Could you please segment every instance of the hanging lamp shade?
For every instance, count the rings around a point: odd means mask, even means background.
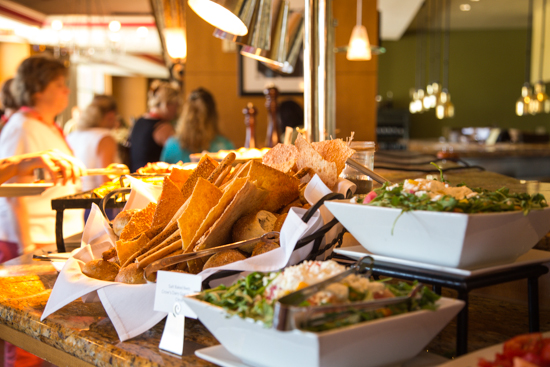
[[[283,67],[287,53],[289,38],[287,35],[289,30],[288,31],[290,12],[290,2],[287,0],[283,0],[280,4],[278,11],[277,20],[272,28],[271,37],[271,49],[263,49],[250,46],[243,46],[240,53],[244,56],[249,57],[268,64],[274,64],[279,67]]]
[[[297,61],[303,48],[302,49],[304,34],[304,21],[303,14],[299,12],[294,12],[290,14],[288,37],[290,39],[286,42],[288,46],[286,56],[282,64],[278,63],[262,63],[269,68],[275,71],[286,74],[291,74],[294,72]]]
[[[516,102],[516,115],[521,116],[527,115],[530,114],[530,109],[531,99],[533,98],[530,84],[527,82],[528,83],[524,84],[521,90],[521,96]]]
[[[545,91],[545,85],[541,80],[534,85],[534,92],[533,96],[530,101],[530,109],[531,114],[536,114],[546,112],[546,113],[550,112],[550,102],[548,96]]]
[[[370,60],[372,57],[367,31],[365,26],[359,24],[354,26],[350,39],[348,47],[346,59],[356,61],[359,60]]]
[[[273,0],[258,0],[248,27],[249,31],[246,35],[240,36],[230,33],[218,28],[214,31],[213,35],[214,37],[230,41],[238,44],[267,49],[271,48],[271,32]]]
[[[188,4],[191,9],[204,20],[219,29],[237,36],[242,36],[247,34],[252,18],[258,0],[188,0]]]
[[[164,36],[167,51],[169,55],[172,59],[185,59],[187,55],[187,48],[185,30],[180,27],[174,27],[170,28],[165,28],[162,32]]]
[[[454,117],[454,106],[451,101],[451,97],[449,92],[445,89],[443,89],[440,94],[440,101],[436,107],[436,117],[439,119],[450,118]]]

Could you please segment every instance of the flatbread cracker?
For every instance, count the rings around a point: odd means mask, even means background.
[[[190,241],[190,245],[185,252],[191,252],[196,243],[214,224],[224,212],[236,195],[243,187],[248,181],[246,178],[237,178],[232,181],[230,185],[226,187],[217,205],[212,208],[193,237],[194,238]]]
[[[138,236],[142,233],[148,230],[151,226],[152,221],[154,213],[156,209],[157,203],[151,202],[143,209],[133,215],[131,219],[124,228],[121,234],[119,239],[123,241],[128,241]]]
[[[352,156],[356,151],[352,149],[341,139],[334,139],[320,142],[315,142],[311,144],[313,147],[325,160],[336,163],[337,171],[338,177],[344,169],[347,159]]]
[[[269,192],[269,195],[258,208],[271,212],[275,212],[298,198],[300,180],[294,177],[288,175],[276,169],[265,165],[257,161],[253,161],[248,170],[242,173],[260,188]]]
[[[177,168],[179,167],[173,167],[171,172],[169,176],[168,176],[174,183],[178,188],[180,192],[183,187],[184,183],[185,183],[192,173],[192,171],[187,169]]]
[[[236,221],[242,217],[258,209],[259,205],[264,202],[269,192],[258,187],[249,180],[247,180],[221,215],[212,226],[209,227],[209,231],[199,240],[197,245],[193,251],[198,251],[222,245],[231,242],[231,230]]]
[[[336,185],[338,177],[336,163],[327,161],[299,134],[295,142],[296,147],[298,148],[299,154],[297,162],[297,166],[299,170],[305,167],[311,168],[321,179],[325,183],[330,190]]]
[[[146,245],[149,240],[145,234],[141,234],[137,240],[131,241],[124,241],[122,240],[116,241],[116,245],[117,255],[121,264],[125,266],[128,260],[133,254],[137,252]]]
[[[262,159],[262,163],[268,166],[276,169],[282,172],[287,173],[293,171],[297,171],[296,166],[297,161],[298,157],[298,149],[294,145],[284,144],[279,143],[265,154]]]
[[[223,194],[223,192],[217,187],[208,181],[202,178],[199,178],[196,184],[186,209],[178,219],[177,221],[182,241],[182,246],[183,250],[187,250],[191,246],[191,242],[205,219],[212,208],[218,204]]]
[[[185,201],[190,197],[192,193],[196,183],[199,177],[207,179],[210,175],[217,167],[218,163],[213,160],[206,155],[204,155],[200,160],[197,166],[193,172],[186,181],[182,188],[182,193]]]
[[[185,202],[183,194],[178,187],[169,177],[164,177],[163,186],[161,194],[158,200],[157,205],[151,226],[153,228],[160,226],[165,227],[178,210]]]

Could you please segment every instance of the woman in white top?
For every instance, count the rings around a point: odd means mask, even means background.
[[[55,117],[65,109],[68,103],[69,90],[66,84],[67,69],[60,61],[45,57],[31,57],[21,62],[11,86],[11,91],[18,105],[23,107],[8,120],[0,135],[0,159],[7,158],[17,155],[55,149],[69,156],[74,156],[61,131],[54,121]],[[77,193],[78,189],[73,183],[62,186],[55,186],[47,190],[41,196],[0,198],[0,243],[10,246],[17,246],[19,254],[32,251],[36,248],[55,243],[55,212],[51,207],[51,199]],[[82,232],[83,228],[82,210],[68,210],[64,213],[63,232],[66,237]],[[26,183],[34,182],[33,175],[17,175],[9,182]]]
[[[113,163],[120,163],[117,149],[118,145],[112,134],[112,130],[118,126],[117,106],[115,101],[112,97],[105,95],[96,95],[89,106],[82,111],[76,123],[76,130],[68,135],[67,140],[74,153],[75,157],[84,163],[87,169],[104,168]],[[83,191],[88,191],[98,187],[105,182],[109,180],[106,176],[88,176],[82,178],[82,187]]]

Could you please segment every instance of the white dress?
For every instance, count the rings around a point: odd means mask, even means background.
[[[0,240],[17,243],[20,247],[20,252],[29,252],[35,249],[34,244],[52,244],[56,242],[55,233],[55,220],[56,212],[50,207],[52,199],[77,193],[80,185],[69,183],[65,186],[57,185],[47,190],[39,196],[34,196],[14,198],[6,198],[0,197]],[[0,159],[10,157],[14,155],[57,149],[67,154],[73,155],[57,129],[36,119],[17,111],[10,119],[0,133]],[[63,234],[66,237],[82,232],[83,228],[83,210],[71,210],[64,211]],[[9,182],[29,183],[34,181],[34,176],[18,176],[13,178]]]
[[[74,131],[67,136],[67,141],[73,151],[75,157],[81,161],[87,169],[103,168],[98,156],[98,146],[100,141],[107,136],[112,136],[111,130],[104,128],[90,128],[90,129],[79,131]],[[89,176],[85,177],[82,177],[82,191],[88,191],[98,187],[103,183],[104,176]],[[117,156],[114,163],[121,163],[117,153]]]

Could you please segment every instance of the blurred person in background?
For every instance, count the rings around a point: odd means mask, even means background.
[[[280,138],[280,142],[285,142],[286,132],[287,127],[293,128],[289,143],[293,144],[297,137],[299,133],[296,128],[303,129],[304,125],[304,111],[302,107],[295,101],[291,99],[287,99],[280,103],[277,112],[277,118],[279,126]]]
[[[80,114],[80,108],[77,106],[73,106],[71,109],[71,119],[68,120],[63,126],[63,131],[65,135],[66,136],[67,136],[72,132],[75,130],[77,121],[78,121]]]
[[[35,56],[26,59],[19,65],[10,89],[17,105],[22,107],[12,115],[0,135],[0,160],[18,155],[54,149],[58,150],[67,156],[73,157],[72,151],[69,147],[60,128],[55,123],[55,117],[67,107],[69,92],[66,82],[68,71],[61,61],[49,57]],[[15,253],[20,254],[42,247],[55,244],[55,221],[56,213],[51,207],[51,199],[78,193],[79,185],[68,183],[64,186],[55,186],[47,190],[41,196],[21,197],[0,197],[0,242],[2,248],[16,249]],[[6,342],[4,366],[42,366],[42,360]],[[63,235],[70,236],[82,232],[83,228],[82,210],[69,210],[64,213],[63,226]],[[33,183],[34,177],[27,172],[23,172],[9,180],[15,183]],[[59,164],[65,166],[68,164],[60,160]]]
[[[120,163],[118,152],[118,146],[113,134],[114,130],[119,126],[117,107],[116,101],[111,96],[103,95],[95,95],[90,105],[85,108],[81,113],[75,125],[75,131],[71,133],[67,136],[67,140],[74,153],[75,157],[81,161],[87,169],[104,168],[113,163]],[[106,176],[89,176],[81,178],[83,191],[88,191],[98,187],[110,179]]]
[[[169,138],[162,151],[161,157],[161,161],[171,163],[184,162],[190,162],[190,154],[199,153],[203,151],[216,152],[220,150],[234,149],[233,143],[219,133],[218,126],[218,113],[214,99],[210,92],[202,88],[198,88],[190,93],[184,106],[183,111],[177,123],[175,136]]]
[[[148,162],[155,162],[159,161],[162,150],[166,142],[174,133],[172,122],[178,115],[181,103],[181,95],[178,87],[173,84],[156,80],[151,85],[148,95],[148,103],[149,111],[143,116],[138,119],[133,126],[130,138],[130,168],[131,172],[136,172],[138,168],[145,166]]]
[[[0,118],[0,132],[2,127],[6,124],[8,120],[17,110],[18,106],[13,97],[11,93],[10,87],[14,78],[10,78],[5,81],[2,86],[0,92],[0,102],[2,106],[2,112]]]

